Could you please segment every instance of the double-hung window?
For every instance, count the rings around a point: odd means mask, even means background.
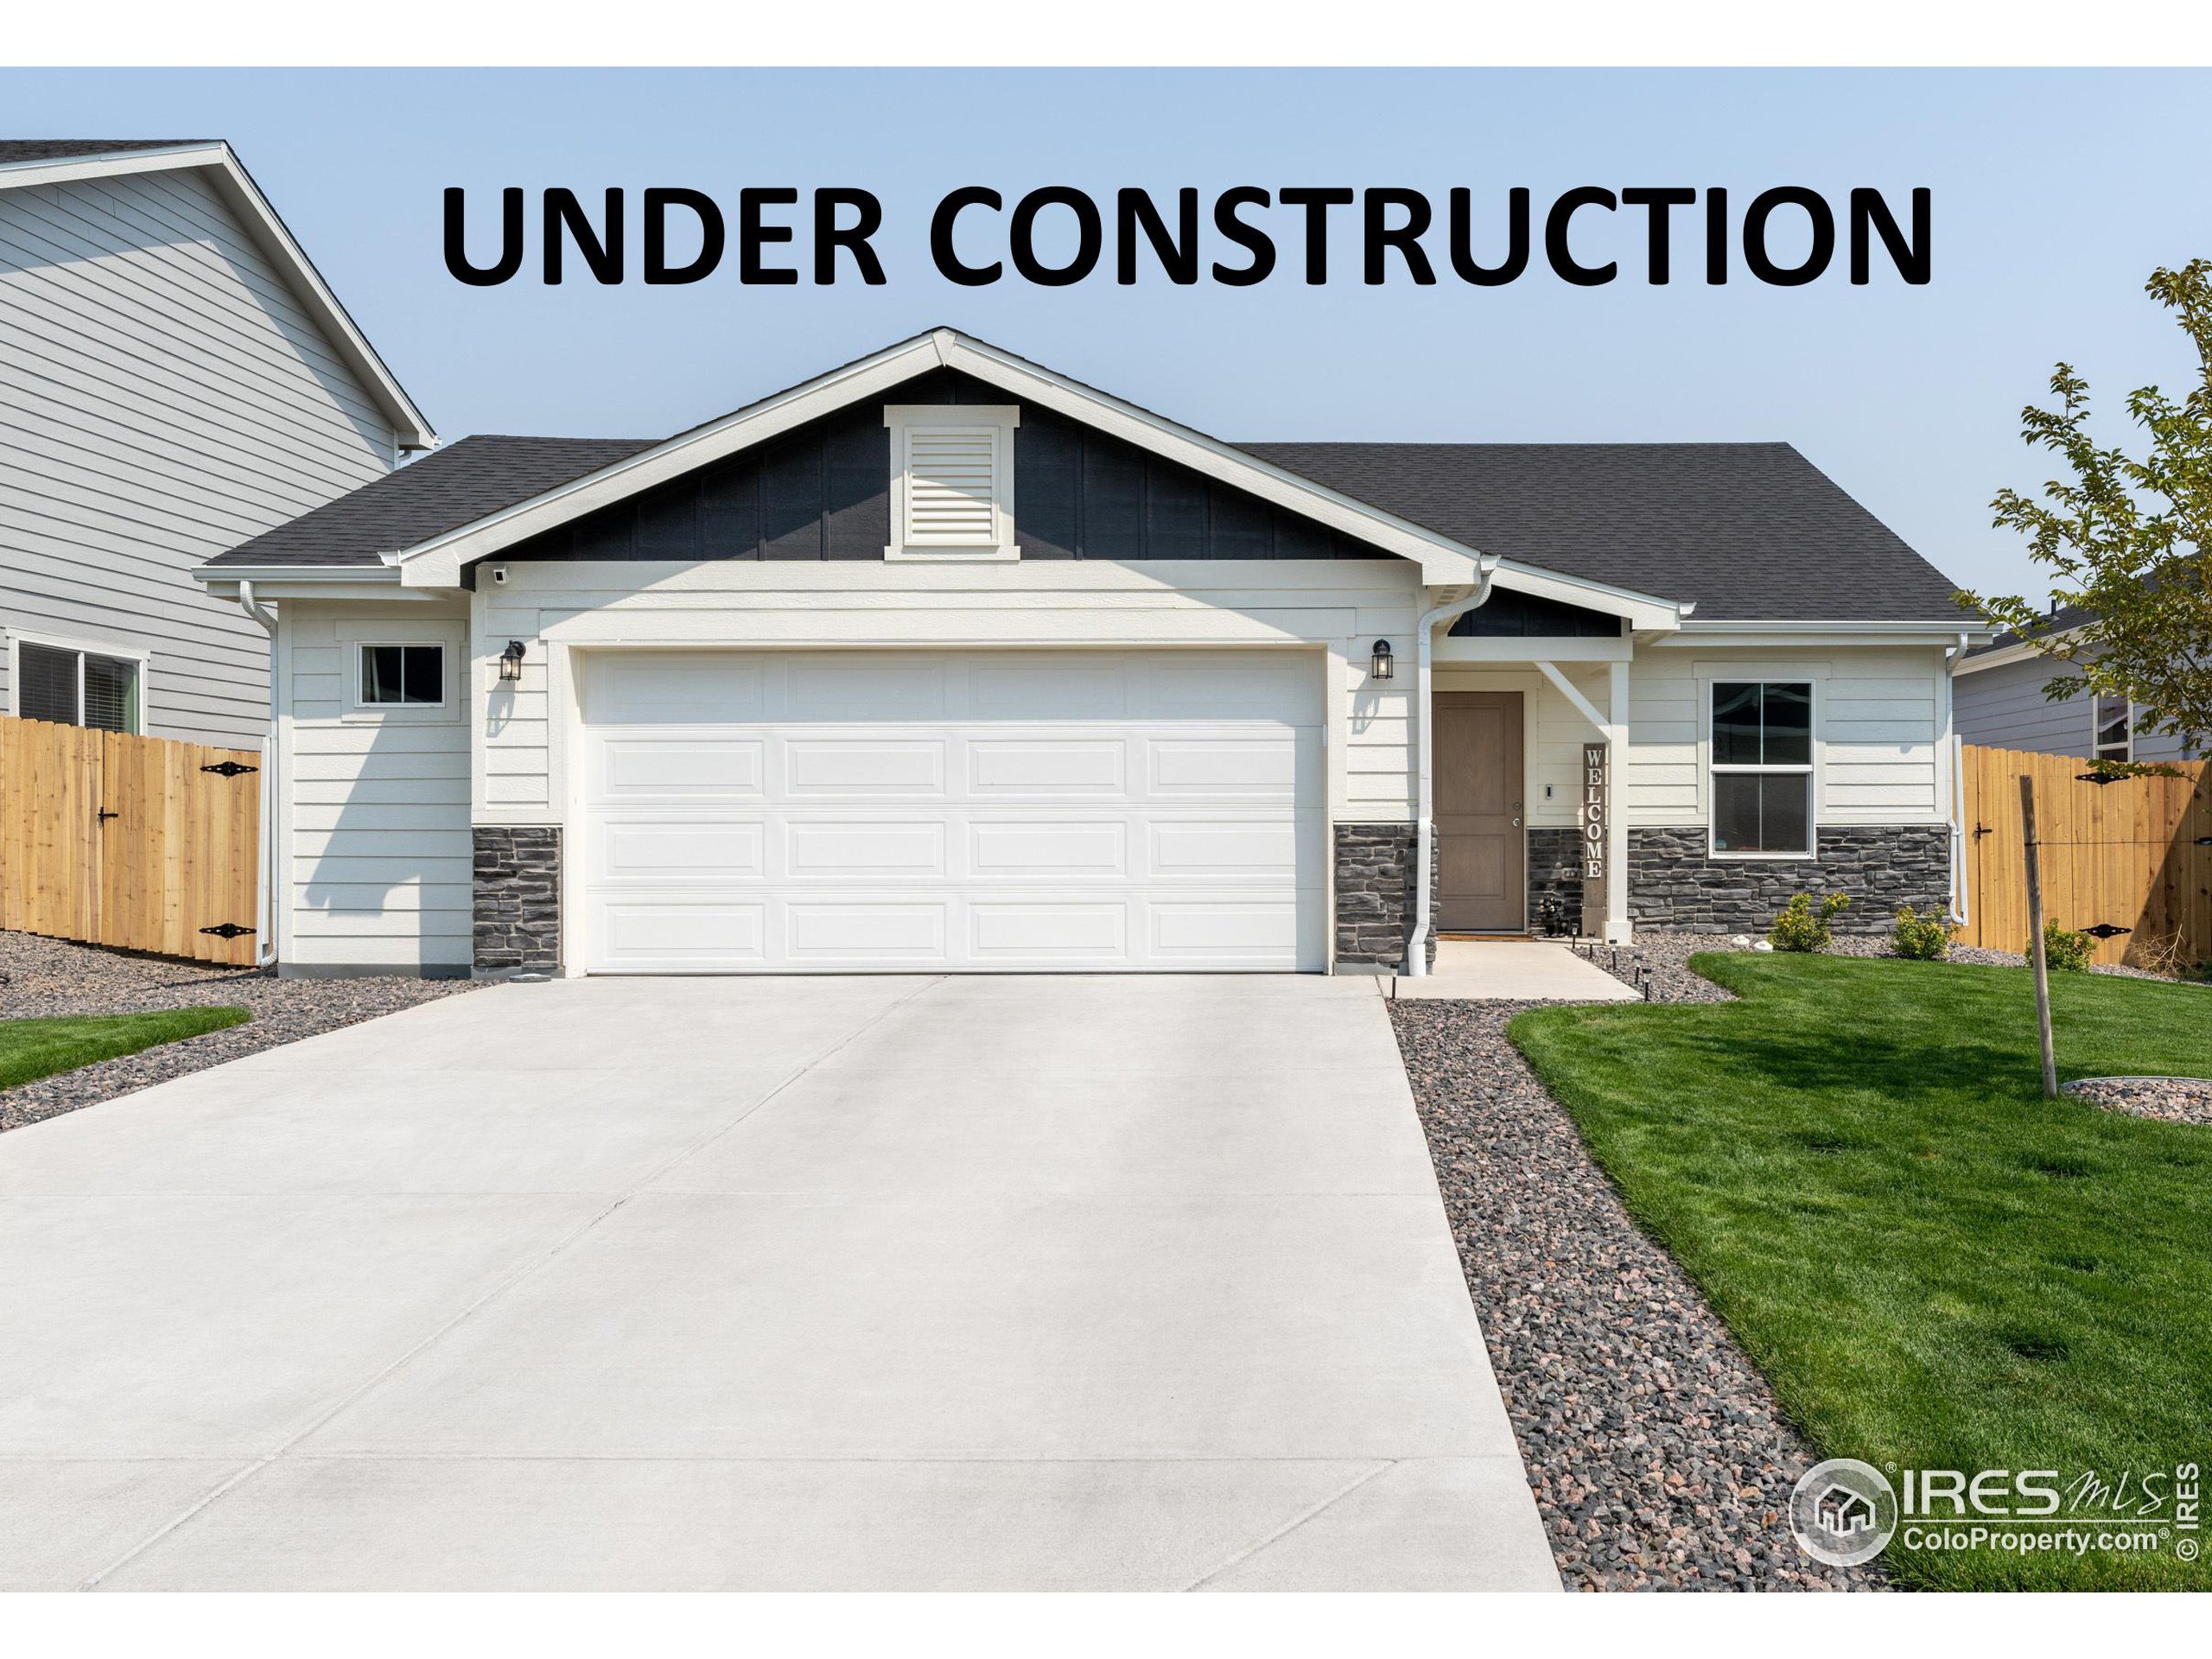
[[[2132,703],[2128,698],[2100,693],[2094,697],[2094,760],[2127,762],[2133,761],[2133,734]]]
[[[1806,857],[1814,855],[1812,687],[1808,682],[1716,682],[1712,688],[1711,763],[1713,850],[1716,855]]]
[[[13,711],[20,717],[135,734],[141,730],[141,664],[137,659],[20,640],[16,648],[16,683]]]

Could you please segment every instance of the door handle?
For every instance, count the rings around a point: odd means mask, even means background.
[[[118,811],[102,810],[98,814],[98,821],[102,823],[123,816]]]
[[[1510,827],[1522,827],[1522,818],[1518,816],[1513,816],[1510,820]]]

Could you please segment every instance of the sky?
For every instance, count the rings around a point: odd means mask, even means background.
[[[37,71],[0,72],[0,137],[226,137],[446,442],[477,431],[651,437],[682,429],[935,324],[950,324],[1219,437],[1233,440],[1789,441],[1956,581],[1989,591],[2044,593],[2016,537],[1990,527],[1991,496],[2050,477],[2050,459],[2019,442],[2018,417],[2063,357],[2101,394],[2107,441],[2128,439],[2122,396],[2146,382],[2183,391],[2194,365],[2181,331],[2141,291],[2152,270],[2212,251],[2212,73],[2007,71]],[[1406,185],[1443,204],[1459,185],[1491,216],[1518,185],[1539,205],[1578,185],[1726,187],[1738,204],[1772,185],[1808,185],[1840,206],[1853,187],[1934,191],[1934,281],[1908,287],[1881,262],[1865,288],[1831,275],[1798,289],[1699,281],[1694,222],[1681,225],[1676,280],[1661,288],[1643,282],[1641,214],[1592,236],[1626,257],[1620,282],[1572,287],[1541,266],[1507,287],[1365,285],[1348,238],[1324,287],[1297,281],[1295,246],[1262,286],[1116,284],[955,286],[931,266],[927,218],[944,193],[976,183],[1015,197],[1041,185],[1075,185],[1105,203],[1127,185],[1171,202],[1177,188]],[[692,287],[458,283],[442,263],[442,191],[462,185],[480,214],[509,185],[577,191],[686,185],[734,207],[743,186],[858,186],[881,198],[887,286],[744,287],[734,265]]]

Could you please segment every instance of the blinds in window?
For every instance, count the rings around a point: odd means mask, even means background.
[[[27,643],[19,645],[17,660],[20,681],[16,691],[15,712],[22,718],[75,725],[78,721],[78,653]]]
[[[995,471],[997,462],[997,433],[992,429],[912,429],[908,435],[907,544],[924,547],[991,547],[998,542]]]

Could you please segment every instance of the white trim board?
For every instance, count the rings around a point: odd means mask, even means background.
[[[391,422],[401,449],[435,448],[437,435],[225,142],[153,149],[139,149],[0,165],[0,189],[48,186],[138,173],[173,170],[199,171],[258,245]]]

